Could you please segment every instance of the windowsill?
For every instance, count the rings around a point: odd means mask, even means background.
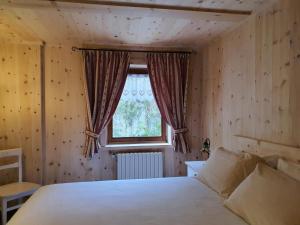
[[[166,148],[172,148],[173,146],[169,143],[141,143],[139,144],[109,144],[103,147],[106,150],[118,150],[135,149],[149,149]]]

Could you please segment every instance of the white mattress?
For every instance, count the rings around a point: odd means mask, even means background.
[[[43,187],[34,194],[13,217],[8,223],[8,225],[247,225],[244,221],[223,206],[222,199],[218,195],[196,179],[187,177],[178,177],[174,178],[169,178],[117,181],[106,181],[74,183],[51,185]]]

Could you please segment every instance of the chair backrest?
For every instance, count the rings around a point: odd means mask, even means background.
[[[17,157],[17,162],[15,162],[3,165],[0,165],[0,171],[3,170],[15,168],[18,168],[18,178],[19,182],[22,182],[22,149],[20,148],[14,148],[16,149],[0,150],[0,158]]]

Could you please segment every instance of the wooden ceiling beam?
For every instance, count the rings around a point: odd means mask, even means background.
[[[120,15],[130,17],[131,15],[143,17],[172,18],[177,18],[191,20],[202,20],[226,22],[239,22],[251,15],[251,11],[234,10],[226,9],[205,8],[185,6],[180,6],[161,4],[136,3],[130,2],[108,1],[86,0],[53,0],[33,1],[27,0],[29,1],[12,2],[4,4],[6,5],[4,6],[26,8],[44,8],[55,7],[64,10],[68,10],[95,11],[106,14],[110,13],[114,15]]]
[[[84,0],[52,0],[53,2],[70,3],[97,5],[104,6],[125,7],[136,8],[151,9],[156,10],[154,9],[162,10],[183,11],[205,13],[223,14],[242,15],[251,15],[252,12],[250,11],[233,10],[227,9],[205,8],[199,7],[181,6],[162,4],[154,4],[144,3],[128,2],[110,1]]]
[[[112,13],[127,15],[134,14],[139,14],[139,16],[168,17],[187,19],[195,19],[215,21],[234,22],[239,22],[251,15],[252,11],[244,11],[224,9],[206,8],[195,7],[185,6],[181,6],[161,4],[140,3],[130,2],[108,1],[86,0],[52,0],[60,5],[62,4],[64,5],[68,4],[77,5],[85,5],[102,7],[110,8],[112,11]],[[134,10],[134,12],[131,11]]]

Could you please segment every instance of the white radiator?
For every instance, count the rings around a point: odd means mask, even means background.
[[[163,161],[161,152],[152,152],[148,153],[120,153],[116,154],[117,158],[117,180],[124,179],[133,179],[154,178],[163,177]]]

